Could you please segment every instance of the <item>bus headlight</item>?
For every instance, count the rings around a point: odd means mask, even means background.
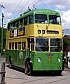
[[[56,59],[58,60],[58,62],[62,61],[59,59],[61,58]]]
[[[41,58],[37,58],[37,62],[41,63],[39,62],[41,62]]]

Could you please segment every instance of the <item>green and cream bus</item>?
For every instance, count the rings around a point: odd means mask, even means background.
[[[63,49],[62,45],[63,47],[62,36],[62,32],[61,19],[60,15],[57,11],[46,9],[35,9],[37,10],[32,10],[22,13],[19,17],[15,19],[10,21],[8,24],[6,38],[6,60],[9,65],[10,68],[14,65],[25,69],[25,73],[29,75],[32,75],[33,71],[51,71],[56,73],[61,74],[63,69]]]

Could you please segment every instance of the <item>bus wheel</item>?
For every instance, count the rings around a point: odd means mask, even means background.
[[[27,61],[25,67],[25,74],[32,76],[30,75],[32,75],[32,68],[30,62]]]
[[[12,58],[13,57],[9,56],[9,68],[12,68]]]

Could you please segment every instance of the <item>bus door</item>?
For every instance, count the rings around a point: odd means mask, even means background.
[[[27,52],[27,56],[30,56],[30,38],[27,38],[27,43],[28,47]]]
[[[27,38],[28,48],[27,55],[30,56],[30,54],[30,53],[30,52],[35,50],[34,39],[35,38]],[[33,54],[35,53],[31,53],[31,54]]]

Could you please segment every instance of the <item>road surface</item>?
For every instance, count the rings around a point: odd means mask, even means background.
[[[24,72],[17,71],[16,69],[11,69],[8,67],[6,67],[6,74],[5,78],[6,76],[5,80],[6,84],[70,84],[70,70],[68,69],[66,69],[63,71],[61,76],[48,75],[44,73],[45,74],[39,73],[37,76],[37,74],[33,76],[29,76],[25,74],[24,73]]]

